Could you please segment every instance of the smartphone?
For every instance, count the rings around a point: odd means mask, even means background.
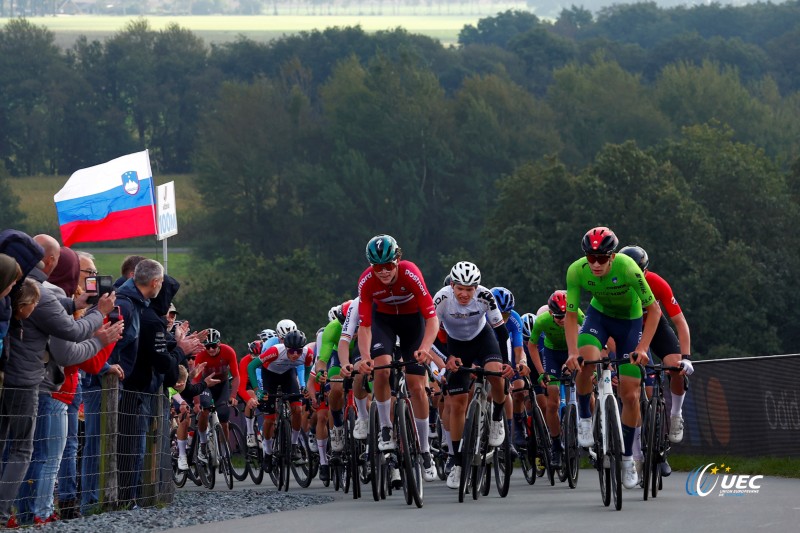
[[[109,312],[108,317],[109,323],[113,324],[121,320],[122,318],[120,306],[116,306]]]
[[[97,293],[97,277],[93,276],[85,278],[85,288],[87,293]]]

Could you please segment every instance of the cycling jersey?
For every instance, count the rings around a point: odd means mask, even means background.
[[[219,352],[217,356],[211,356],[206,349],[197,355],[195,364],[199,365],[205,361],[206,365],[201,374],[195,377],[193,381],[196,384],[210,375],[222,382],[228,382],[229,373],[234,379],[239,377],[239,369],[235,352],[229,345],[223,344],[219,344]]]
[[[356,297],[352,302],[348,309],[342,328],[340,339],[340,341],[344,340],[350,343],[355,336],[360,323],[358,311],[360,304],[360,298]]]
[[[263,354],[258,357],[253,359],[248,366],[248,372],[251,382],[256,382],[255,370],[260,366],[265,367],[268,373],[279,374],[283,374],[292,369],[296,369],[299,383],[301,387],[305,387],[305,366],[312,366],[314,359],[314,355],[313,351],[309,346],[305,346],[302,350],[302,354],[295,360],[291,360],[288,355],[288,352],[283,344],[279,344],[270,348]]]
[[[666,314],[671,318],[681,313],[682,311],[674,295],[671,287],[668,282],[657,274],[648,270],[645,274],[645,278],[653,293],[656,300],[660,302]]]
[[[547,312],[538,316],[535,321],[533,326],[532,337],[538,339],[542,334],[544,337],[543,346],[551,350],[563,351],[567,349],[566,337],[564,327],[557,324],[554,319],[551,313]],[[578,308],[578,326],[584,323],[585,316],[582,310]]]
[[[250,384],[248,379],[240,379],[238,390],[238,394],[241,399],[246,401],[250,397],[247,391],[250,388],[259,388],[257,383]],[[248,364],[252,361],[253,357],[252,353],[248,353],[239,361],[238,368],[241,377],[248,376]]]
[[[317,359],[326,363],[327,364],[330,362],[332,354],[338,350],[338,342],[341,336],[342,330],[342,324],[336,319],[328,323],[328,325],[324,328],[321,339],[321,343],[317,347]]]
[[[369,328],[372,324],[373,303],[377,312],[390,315],[407,315],[419,312],[425,320],[435,316],[435,307],[431,296],[425,284],[423,276],[417,266],[410,261],[400,260],[397,266],[397,279],[392,285],[384,285],[374,273],[372,267],[368,267],[362,274],[358,283],[358,293],[360,300],[358,308],[361,324]]]
[[[508,332],[512,348],[521,348],[523,345],[523,326],[521,316],[513,309],[507,314],[509,315],[506,321],[506,328]]]
[[[472,340],[481,332],[488,321],[492,328],[500,326],[503,322],[503,317],[490,290],[483,286],[479,285],[472,298],[466,305],[462,305],[456,298],[452,286],[448,285],[437,292],[434,298],[436,313],[440,321],[440,327],[446,331],[448,338],[464,341]]]
[[[625,254],[616,254],[607,274],[599,278],[593,275],[586,257],[578,259],[567,270],[567,312],[578,312],[580,305],[581,289],[592,293],[591,306],[609,317],[629,320],[643,317],[642,308],[655,302],[654,296],[641,270],[634,260]]]
[[[261,355],[263,355],[269,348],[274,346],[280,343],[282,341],[276,336],[270,338],[263,342],[262,347]]]

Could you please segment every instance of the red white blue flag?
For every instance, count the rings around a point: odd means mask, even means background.
[[[68,246],[80,242],[93,242],[122,239],[156,234],[154,189],[148,150],[126,155],[103,164],[76,171],[54,198],[61,231],[63,245]]]

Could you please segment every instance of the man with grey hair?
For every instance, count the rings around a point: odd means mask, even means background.
[[[117,344],[114,351],[109,359],[109,363],[121,365],[124,376],[132,376],[139,348],[141,315],[151,299],[157,296],[161,289],[164,278],[164,269],[160,263],[151,259],[143,259],[136,264],[133,277],[124,282],[117,291],[117,299],[125,325],[122,338]],[[149,411],[136,390],[128,390],[123,379],[119,410],[118,461],[119,483],[119,498],[121,505],[134,509],[137,505],[136,501],[141,489],[141,474],[143,462],[144,442]]]

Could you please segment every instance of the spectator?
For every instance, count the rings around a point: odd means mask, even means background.
[[[122,339],[117,345],[110,359],[121,366],[125,376],[133,376],[138,355],[141,323],[141,315],[149,304],[150,299],[156,297],[160,291],[164,280],[164,272],[161,264],[151,259],[143,259],[137,263],[133,277],[122,284],[118,290],[120,307],[126,323]],[[144,404],[135,386],[129,386],[124,379],[119,408],[118,461],[119,483],[119,499],[122,507],[137,508],[136,498],[139,494],[143,456],[140,452],[143,448],[142,440],[145,432],[149,410]]]
[[[52,335],[68,341],[79,342],[89,338],[101,325],[104,317],[114,305],[115,297],[113,293],[101,297],[96,310],[90,312],[80,321],[73,320],[62,304],[51,291],[42,289],[41,285],[56,267],[60,256],[60,246],[52,236],[38,234],[33,240],[41,246],[44,253],[40,266],[31,270],[30,277],[40,286],[40,301],[29,317],[11,328],[23,328],[24,337],[18,332],[22,342],[13,342],[5,371],[5,386],[0,397],[0,454],[7,452],[7,461],[0,475],[0,524],[15,526],[17,521],[11,515],[11,508],[29,464],[33,448],[34,424],[37,412],[39,387],[45,376],[44,356]]]
[[[62,340],[55,336],[51,337],[47,352],[49,357],[44,378],[39,387],[38,409],[35,428],[33,453],[26,477],[27,482],[20,489],[18,503],[18,520],[22,523],[42,524],[56,519],[53,503],[53,492],[67,436],[67,405],[71,401],[77,381],[77,365],[92,359],[101,349],[119,338],[123,324],[107,324],[101,326],[92,337],[79,343]],[[79,276],[79,261],[76,253],[69,248],[63,247],[56,267],[43,285],[44,289],[52,292],[66,308],[73,308],[76,304],[71,297],[77,289]],[[67,402],[52,395],[60,388]]]
[[[4,339],[7,334],[13,312],[11,301],[9,295],[14,286],[22,276],[22,271],[19,265],[15,259],[5,254],[0,254],[0,359],[4,359]],[[3,370],[0,365],[0,372]],[[0,379],[0,386],[2,381]]]
[[[126,257],[121,266],[121,277],[114,282],[114,288],[119,287],[129,279],[134,277],[135,269],[139,262],[148,258],[138,255],[133,255]]]

